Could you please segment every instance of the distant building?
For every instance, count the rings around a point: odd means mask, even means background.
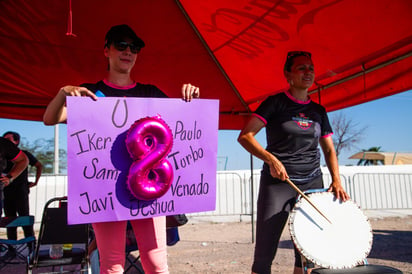
[[[359,152],[349,157],[349,159],[358,159],[382,161],[384,165],[399,165],[412,164],[412,153],[389,152],[372,152],[367,151],[363,152]]]

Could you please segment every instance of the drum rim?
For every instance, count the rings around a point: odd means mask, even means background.
[[[296,237],[296,233],[292,229],[295,215],[296,215],[298,210],[301,206],[301,200],[304,198],[300,198],[296,203],[290,213],[288,223],[289,232],[291,236],[293,242],[295,246],[304,257],[310,261],[322,267],[326,268],[335,269],[339,269],[352,268],[358,265],[363,263],[369,254],[372,248],[373,238],[373,232],[371,224],[369,219],[364,213],[361,209],[358,204],[356,204],[353,200],[349,200],[344,203],[350,203],[354,208],[358,209],[360,214],[363,218],[369,227],[369,231],[368,236],[369,235],[367,251],[366,250],[361,258],[357,258],[350,264],[337,266],[330,263],[319,262],[318,258],[316,258],[310,254],[300,245],[299,241]],[[330,192],[312,192],[306,194],[307,196],[330,195],[335,195]]]

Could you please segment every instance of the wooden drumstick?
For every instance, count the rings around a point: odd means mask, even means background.
[[[303,193],[305,192],[303,192],[288,178],[287,177],[286,182],[289,184],[309,203],[314,209],[318,211],[318,213],[322,215],[331,225],[333,223],[331,222],[312,202],[308,196]]]

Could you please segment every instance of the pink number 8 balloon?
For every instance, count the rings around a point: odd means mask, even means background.
[[[173,177],[173,170],[171,164],[165,158],[171,150],[173,143],[173,138],[172,133],[168,125],[158,116],[154,117],[147,117],[136,121],[129,129],[126,138],[126,146],[128,151],[134,162],[132,164],[129,170],[127,181],[128,188],[135,197],[142,200],[153,200],[162,196],[168,191],[172,183]]]

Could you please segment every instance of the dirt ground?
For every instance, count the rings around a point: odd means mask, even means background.
[[[251,222],[213,222],[191,218],[188,223],[179,229],[180,240],[176,245],[168,247],[168,258],[170,273],[200,273],[204,274],[213,273],[250,273],[254,246],[252,242]],[[412,274],[412,215],[400,217],[369,218],[373,231],[373,243],[371,251],[367,259],[369,264],[385,265],[396,268],[406,273]],[[294,258],[292,244],[287,227],[282,236],[279,250],[272,267],[272,273],[292,273]],[[25,273],[25,264],[9,266],[0,269],[0,273]],[[140,273],[133,269],[126,273]]]

